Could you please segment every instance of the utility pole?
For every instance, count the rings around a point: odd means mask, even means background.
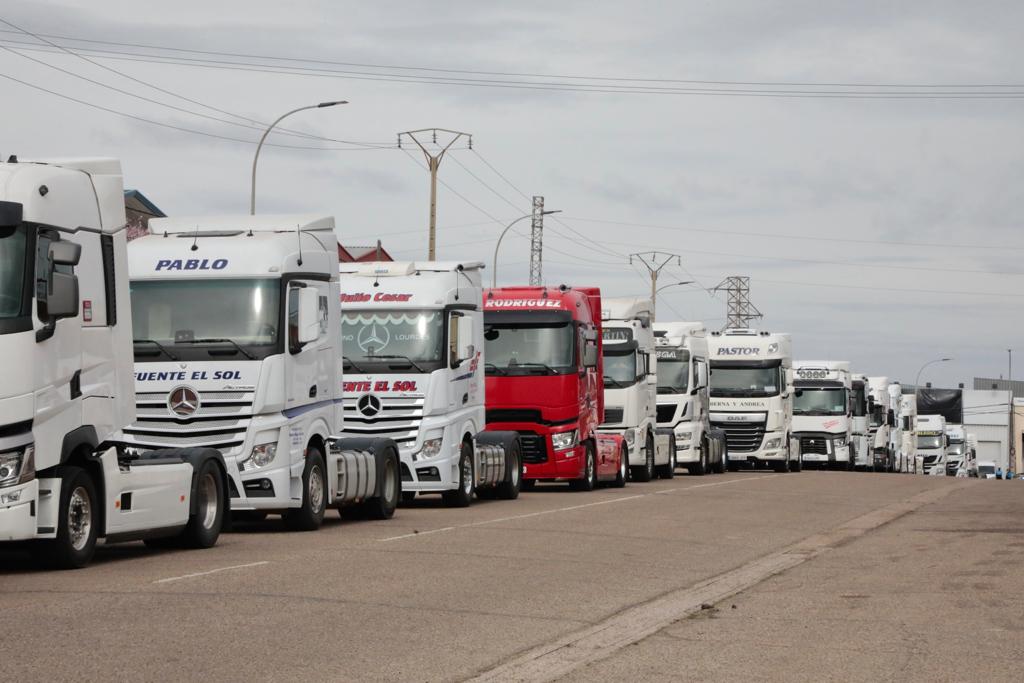
[[[537,286],[542,285],[542,240],[544,208],[544,196],[532,196],[532,218],[530,264],[529,284]]]
[[[750,321],[763,318],[763,314],[750,302],[749,292],[750,288],[750,278],[746,276],[729,276],[711,291],[727,291],[727,320],[724,328],[745,328],[749,326]]]
[[[650,275],[651,285],[652,319],[656,311],[657,279],[662,269],[675,259],[676,264],[681,266],[681,259],[680,255],[665,252],[655,251],[648,252],[634,253],[629,255],[630,264],[632,265],[635,258],[646,267]]]
[[[441,161],[448,150],[456,141],[463,137],[468,138],[468,147],[472,150],[472,134],[441,128],[427,128],[398,133],[398,146],[401,150],[403,136],[407,136],[418,146],[425,156],[431,179],[430,192],[429,232],[428,247],[428,260],[434,261],[436,256],[436,209],[437,187],[437,174]],[[425,138],[429,136],[431,144],[438,145],[438,132],[452,137],[436,154],[431,154],[417,135]]]

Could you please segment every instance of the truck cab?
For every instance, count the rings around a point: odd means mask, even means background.
[[[868,397],[868,379],[866,375],[854,373],[851,376],[851,436],[854,454],[854,468],[859,469],[865,469],[870,466],[872,457],[869,436],[870,407]]]
[[[656,476],[671,479],[674,475],[676,460],[673,432],[659,429],[657,423],[657,377],[652,304],[648,298],[606,298],[602,306],[603,376],[605,415],[600,428],[602,432],[621,435],[625,441],[632,478],[638,481],[649,481]]]
[[[725,431],[728,469],[735,470],[744,464],[769,466],[780,472],[801,469],[798,444],[791,443],[793,410],[793,367],[791,338],[788,333],[774,333],[745,328],[731,328],[720,332],[713,332],[708,340],[711,375],[710,380],[711,426]]]
[[[916,417],[917,406],[916,399],[913,394],[901,394],[899,406],[900,446],[898,457],[898,471],[905,473],[917,473],[921,471],[921,467],[917,454]]]
[[[482,262],[376,262],[341,264],[342,335],[345,347],[344,436],[385,436],[394,440],[400,449],[403,496],[408,503],[418,495],[440,494],[449,507],[469,506],[473,496],[516,499],[521,487],[522,453],[517,432],[485,432],[485,349],[481,278]]]
[[[945,418],[940,415],[918,415],[916,419],[916,443],[917,453],[920,458],[924,474],[933,475],[945,475],[946,448],[947,444],[946,425]]]
[[[720,450],[709,445],[709,418],[710,408],[708,392],[709,369],[708,360],[707,331],[702,322],[656,322],[654,326],[657,381],[657,423],[660,428],[672,430],[675,442],[676,464],[686,468],[689,474],[703,475],[709,472],[724,472],[725,464]]]
[[[333,216],[319,214],[165,217],[149,221],[152,233],[130,243],[131,304],[135,318],[134,357],[138,420],[125,430],[125,437],[137,450],[198,444],[222,450],[228,465],[232,509],[241,518],[257,518],[279,513],[290,530],[312,530],[320,527],[326,508],[360,508],[379,518],[391,517],[400,494],[398,446],[389,439],[339,440],[343,425],[343,368],[337,250]]]
[[[812,464],[849,470],[853,467],[851,379],[848,361],[825,360],[821,361],[794,361],[793,437],[799,441],[803,465]]]
[[[628,473],[628,454],[622,437],[598,433],[598,426],[605,420],[600,289],[592,287],[507,287],[484,290],[486,405],[487,430],[515,430],[520,436],[524,463],[523,486],[531,489],[537,481],[568,481],[575,490],[592,490],[601,482],[624,487]]]
[[[135,419],[131,356],[132,311],[129,305],[124,198],[120,162],[106,158],[19,162],[0,163],[0,373],[0,541],[28,541],[28,548],[47,564],[65,569],[88,565],[99,539],[108,543],[143,539],[164,544],[209,547],[217,541],[227,510],[225,463],[217,450],[190,448],[131,455],[120,441],[120,430]]]
[[[968,463],[968,451],[969,447],[966,438],[966,431],[962,425],[952,424],[947,424],[946,429],[946,434],[948,438],[948,444],[946,454],[945,471],[948,476],[955,476],[960,469],[967,469]]]
[[[871,466],[874,471],[886,472],[892,469],[894,458],[892,451],[891,430],[895,413],[890,390],[890,379],[885,376],[870,376],[868,380],[869,399],[871,403],[871,412],[869,424],[869,432],[871,444]]]

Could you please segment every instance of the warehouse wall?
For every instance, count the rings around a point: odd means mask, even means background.
[[[972,433],[976,436],[978,444],[978,460],[992,460],[1005,471],[1009,464],[1011,425],[1011,392],[1003,390],[965,390],[963,391],[964,425],[967,433]]]

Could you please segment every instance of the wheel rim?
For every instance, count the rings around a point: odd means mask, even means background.
[[[319,465],[315,465],[310,472],[308,487],[308,496],[311,508],[314,512],[318,512],[322,507],[324,500],[324,484],[321,469]]]
[[[628,464],[628,456],[624,453],[620,453],[620,464],[619,473],[621,478],[625,480],[627,476]]]
[[[473,469],[471,460],[468,456],[464,456],[462,462],[462,470],[463,486],[462,486],[464,493],[468,495],[471,493],[473,484],[472,477],[473,479]]]
[[[648,440],[647,446],[647,450],[646,465],[648,472],[648,474],[653,475],[654,467],[654,445],[652,441]]]
[[[594,459],[593,454],[588,451],[586,466],[586,474],[588,482],[593,482],[595,476]]]
[[[385,472],[383,488],[385,499],[389,503],[395,500],[397,488],[396,483],[395,468],[393,460],[389,458],[386,463],[385,468]]]
[[[208,530],[213,528],[216,521],[219,508],[219,502],[217,492],[217,483],[213,473],[207,472],[204,476],[199,488],[199,499],[197,508],[201,515],[203,528]]]
[[[513,487],[519,485],[520,477],[520,473],[521,467],[520,467],[518,454],[512,454],[512,462],[511,483]]]
[[[86,547],[91,534],[92,517],[91,512],[91,501],[88,493],[84,487],[79,486],[73,490],[69,499],[67,524],[69,539],[74,550],[80,551]]]

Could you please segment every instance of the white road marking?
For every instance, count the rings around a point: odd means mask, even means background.
[[[184,575],[157,580],[152,582],[154,584],[159,584],[177,581],[195,577],[213,574],[225,571],[247,568],[269,564],[269,560],[250,563],[219,568],[201,572],[192,573]]]
[[[658,632],[683,618],[700,611],[705,604],[714,604],[820,555],[941,498],[960,487],[951,486],[924,492],[904,501],[882,507],[827,531],[812,535],[795,544],[693,585],[674,590],[645,603],[627,608],[599,623],[532,649],[472,678],[471,682],[494,681],[553,681],[587,664],[610,657],[623,648]]]
[[[628,501],[647,497],[653,495],[678,492],[693,489],[725,485],[773,477],[773,475],[764,475],[757,477],[750,477],[720,482],[701,484],[679,488],[666,489],[605,500],[535,512],[434,529],[382,538],[377,541],[388,542],[443,532],[535,517]]]

